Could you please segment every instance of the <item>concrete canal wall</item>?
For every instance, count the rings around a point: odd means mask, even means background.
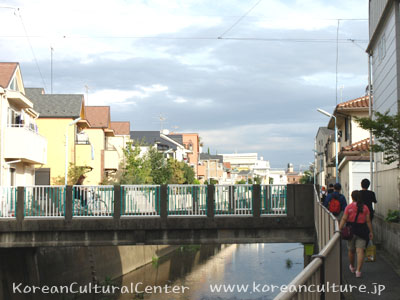
[[[160,257],[173,251],[177,247],[167,246],[155,246],[118,246],[92,247],[24,248],[0,249],[0,300],[41,299],[26,295],[16,295],[12,293],[13,283],[27,285],[64,285],[76,282],[80,285],[87,284],[95,279],[102,283],[107,279],[114,279],[126,274],[147,264],[152,262],[153,257]]]

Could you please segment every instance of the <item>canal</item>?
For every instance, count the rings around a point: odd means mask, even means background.
[[[79,299],[126,300],[146,299],[157,300],[169,299],[174,300],[224,300],[255,299],[259,300],[272,299],[279,293],[277,286],[288,284],[304,267],[303,244],[241,244],[239,245],[226,245],[184,246],[166,256],[156,259],[151,263],[116,280],[105,280],[102,284],[107,287],[114,286],[120,291],[114,294],[79,297]],[[125,290],[122,294],[122,286]],[[148,293],[144,292],[147,287]]]

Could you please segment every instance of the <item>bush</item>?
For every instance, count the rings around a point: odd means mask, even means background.
[[[387,216],[385,219],[387,222],[396,222],[396,223],[400,222],[400,211],[398,210],[391,210],[389,209]]]

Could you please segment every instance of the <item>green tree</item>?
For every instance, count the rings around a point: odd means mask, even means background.
[[[151,165],[150,161],[146,155],[141,155],[140,143],[136,143],[134,147],[133,147],[132,143],[128,143],[128,144],[124,150],[124,154],[126,159],[126,163],[121,178],[121,184],[151,184],[153,181],[151,175]]]
[[[152,179],[152,183],[155,184],[166,184],[169,182],[171,175],[171,170],[168,165],[167,161],[162,153],[158,152],[156,148],[150,148],[146,155],[146,159],[148,159],[150,163],[150,168],[151,170],[150,175]]]
[[[313,183],[313,175],[311,170],[306,170],[308,171],[305,171],[303,175],[300,179],[300,181],[299,179],[300,184],[309,184]]]
[[[374,136],[376,142],[369,148],[373,152],[384,152],[384,164],[391,164],[397,162],[400,168],[400,114],[393,115],[389,115],[389,110],[383,114],[378,112],[374,113],[376,119],[370,119],[369,117],[361,118],[356,117],[356,121],[359,123],[360,127],[366,130],[370,130]]]
[[[194,184],[195,180],[195,174],[193,168],[192,168],[188,165],[186,163],[182,162],[181,165],[184,176],[185,181],[183,182],[186,184]]]
[[[257,175],[254,179],[255,184],[261,184],[262,180],[262,178],[261,177]]]
[[[184,171],[183,171],[181,163],[174,159],[169,159],[168,162],[168,166],[170,169],[171,175],[168,183],[173,184],[182,184],[185,182]]]
[[[86,166],[77,166],[73,163],[69,163],[67,184],[70,185],[75,185],[81,175],[84,175],[92,170],[92,167]],[[64,185],[65,183],[65,176],[60,176],[53,178],[54,185]]]

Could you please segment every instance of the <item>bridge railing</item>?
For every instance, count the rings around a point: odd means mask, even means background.
[[[261,215],[283,215],[287,214],[287,185],[261,185]]]
[[[206,216],[207,210],[207,185],[176,185],[172,184],[168,186],[168,202],[167,206],[168,210],[168,215],[173,216],[177,216],[181,215],[188,216]]]
[[[121,216],[160,216],[160,185],[121,185]]]
[[[114,212],[114,186],[109,186],[105,185],[99,186],[88,186],[74,185],[72,188],[72,199],[73,203],[72,216],[75,217],[112,217]]]
[[[197,217],[242,216],[247,217],[252,216],[256,217],[274,215],[291,215],[293,210],[288,211],[288,207],[294,207],[288,203],[287,186],[283,185],[150,185],[90,186],[76,185],[72,186],[38,186],[16,187],[0,187],[0,218],[16,218],[20,221],[24,218],[32,218],[63,217],[67,219],[79,217],[113,217],[116,213],[116,218],[125,217],[161,217],[176,216]]]
[[[24,215],[26,218],[47,217],[64,217],[65,213],[65,186],[27,186],[24,190]]]
[[[16,214],[16,206],[17,192],[17,188],[15,187],[0,187],[0,218],[15,218]]]
[[[320,251],[317,255],[312,256],[313,260],[304,268],[302,272],[295,277],[289,285],[293,289],[286,292],[282,292],[273,300],[316,299],[324,299],[328,300],[332,299],[339,300],[341,296],[339,292],[332,289],[328,289],[328,283],[331,287],[334,283],[338,288],[341,282],[341,243],[338,220],[321,204],[318,194],[314,186],[314,215],[318,244]],[[327,290],[320,292],[316,289],[322,286]]]
[[[225,185],[215,185],[215,216],[228,215],[252,215],[253,213],[252,203],[253,199],[253,185],[247,185],[242,184],[238,185],[233,185],[229,186]]]

